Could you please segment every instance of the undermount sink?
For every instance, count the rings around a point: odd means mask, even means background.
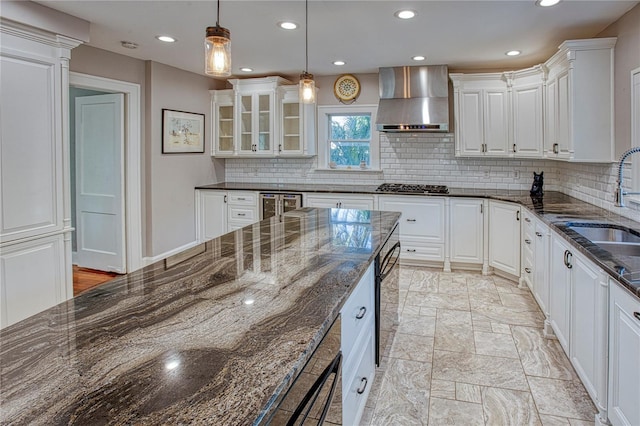
[[[569,223],[568,228],[578,233],[603,249],[608,251],[614,255],[640,257],[640,233],[628,228],[616,225],[608,224],[591,224]]]

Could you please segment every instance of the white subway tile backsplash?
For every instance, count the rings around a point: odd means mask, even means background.
[[[364,184],[375,185],[385,182],[440,184],[462,188],[525,190],[530,188],[534,172],[544,171],[544,189],[560,191],[603,208],[640,221],[640,205],[631,203],[625,208],[615,207],[613,195],[617,179],[617,165],[608,163],[598,164],[570,163],[551,160],[504,159],[488,158],[456,158],[454,154],[454,134],[380,134],[381,171],[347,172],[317,170],[317,158],[229,159],[225,161],[225,180],[232,182],[322,183],[333,184]],[[624,173],[625,185],[631,181],[631,168],[625,163]]]

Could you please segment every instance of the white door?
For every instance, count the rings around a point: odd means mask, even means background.
[[[126,273],[126,265],[124,231],[124,193],[123,168],[124,122],[123,94],[109,94],[76,98],[76,214],[77,262],[78,266],[107,271]]]

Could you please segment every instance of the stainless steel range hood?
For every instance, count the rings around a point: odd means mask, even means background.
[[[386,67],[379,68],[379,82],[380,98],[376,122],[378,131],[389,132],[449,132],[448,73],[448,67],[444,65],[434,65],[432,66]]]

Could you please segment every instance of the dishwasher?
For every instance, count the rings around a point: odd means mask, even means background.
[[[260,220],[266,219],[274,216],[278,216],[289,211],[302,207],[302,194],[284,193],[260,193]]]

